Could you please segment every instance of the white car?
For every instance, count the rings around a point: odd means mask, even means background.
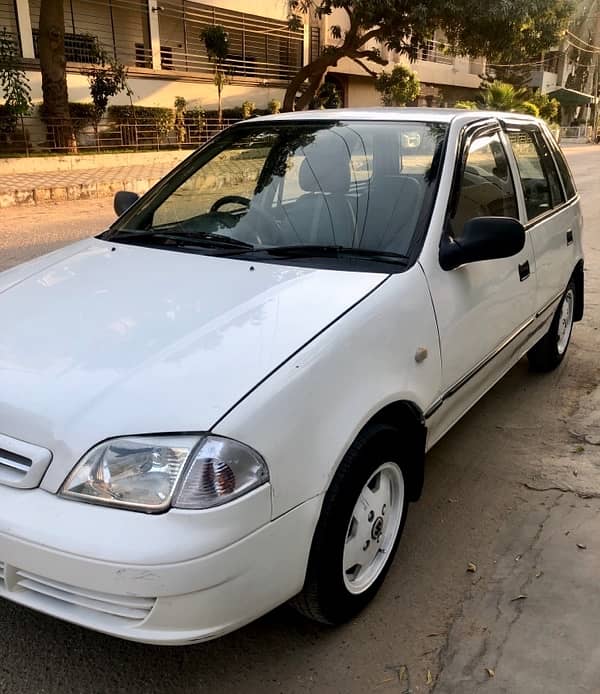
[[[121,216],[107,232],[0,273],[0,597],[114,636],[155,644],[186,644],[221,636],[289,600],[310,617],[334,625],[352,617],[377,593],[396,551],[409,504],[422,493],[425,452],[526,353],[533,369],[550,370],[564,359],[573,324],[583,317],[583,262],[579,198],[563,156],[542,122],[520,115],[425,109],[379,109],[308,112],[253,119],[231,127],[191,156],[142,198],[122,192],[114,201]]]

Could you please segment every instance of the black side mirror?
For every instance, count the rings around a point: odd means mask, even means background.
[[[117,215],[120,216],[125,212],[141,197],[136,193],[128,191],[120,191],[115,194],[113,206]]]
[[[522,224],[516,219],[507,217],[480,217],[469,220],[465,225],[461,237],[456,240],[447,234],[442,238],[439,257],[441,267],[445,270],[451,270],[463,264],[486,260],[490,260],[514,256],[524,248],[525,242],[525,230]]]

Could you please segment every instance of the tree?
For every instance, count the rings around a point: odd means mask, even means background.
[[[550,123],[557,122],[560,105],[558,100],[540,92],[537,92],[529,97],[528,101],[536,105],[539,111],[539,116]]]
[[[333,82],[325,81],[318,89],[313,99],[310,104],[310,108],[317,109],[336,109],[341,107],[342,103],[342,98],[340,93],[336,86]]]
[[[214,65],[214,83],[217,88],[218,94],[218,119],[220,125],[222,122],[222,93],[224,86],[228,83],[229,78],[225,67],[229,52],[229,37],[223,26],[219,25],[212,25],[204,28],[200,34],[200,39],[204,42],[206,51],[209,59]]]
[[[526,90],[522,88],[518,89],[512,85],[498,81],[494,81],[483,88],[481,93],[480,102],[483,109],[497,111],[519,111],[521,106],[525,100]]]
[[[112,55],[107,53],[96,39],[94,50],[94,65],[85,72],[88,79],[92,99],[94,106],[94,120],[93,124],[97,148],[99,144],[98,130],[100,122],[105,113],[108,106],[109,99],[124,91],[131,97],[132,93],[127,82],[128,73],[126,67],[122,64]]]
[[[376,79],[375,84],[375,88],[381,95],[381,99],[384,106],[404,106],[417,98],[420,92],[420,83],[414,72],[404,66],[398,65],[390,72],[382,72]]]
[[[176,96],[174,102],[175,115],[174,118],[174,128],[177,135],[177,140],[179,145],[185,143],[186,139],[185,114],[187,103],[186,99],[180,96]]]
[[[535,94],[524,88],[516,88],[514,85],[497,81],[489,83],[483,83],[477,101],[460,101],[455,104],[456,108],[471,109],[481,109],[495,111],[517,112],[539,117],[545,117],[554,110],[554,105],[558,106],[557,100],[549,99],[547,95]],[[544,114],[541,113],[544,108]]]
[[[48,139],[56,148],[69,151],[76,151],[76,143],[69,112],[66,73],[66,62],[64,40],[65,29],[63,0],[41,0],[40,4],[39,35],[38,45],[42,80],[43,108],[44,118],[48,128]]]
[[[289,84],[284,100],[283,111],[303,109],[310,103],[328,68],[336,66],[342,58],[348,58],[359,64],[366,72],[376,77],[377,73],[368,63],[385,66],[387,62],[381,55],[373,40],[414,60],[419,51],[433,37],[435,30],[443,30],[454,53],[493,57],[500,55],[511,46],[535,55],[555,44],[561,32],[566,28],[571,9],[570,0],[505,0],[498,2],[475,0],[429,0],[425,2],[410,0],[290,0],[290,28],[297,28],[302,25],[302,13],[312,13],[318,18],[332,14],[338,8],[344,17],[344,26],[335,23],[331,28],[331,35],[336,44],[324,46],[321,54],[299,70]]]
[[[28,78],[23,68],[16,43],[4,27],[0,32],[0,92],[4,100],[4,104],[0,109],[0,135],[9,136],[14,134],[19,118],[23,126],[23,117],[31,112],[32,104],[30,95],[31,90]]]
[[[540,111],[537,105],[530,101],[527,100],[522,102],[518,108],[518,111],[524,114],[530,115],[539,118],[540,116]]]

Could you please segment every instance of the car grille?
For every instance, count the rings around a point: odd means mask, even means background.
[[[0,433],[0,484],[23,489],[31,489],[38,486],[52,459],[52,453],[47,449],[8,436]]]
[[[123,621],[138,623],[146,619],[157,599],[133,596],[123,596],[85,589],[54,580],[14,567],[9,567],[0,561],[0,592],[32,606],[52,608],[53,613],[72,612],[76,609],[81,615],[81,610],[88,612],[89,616],[100,614]],[[7,579],[10,569],[10,580]]]
[[[31,459],[10,452],[0,448],[0,467],[9,480],[11,477],[12,479],[19,480],[25,476],[30,470],[32,463]]]

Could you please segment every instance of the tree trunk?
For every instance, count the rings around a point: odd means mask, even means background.
[[[285,93],[282,111],[285,112],[304,109],[310,102],[314,96],[325,73],[328,67],[335,66],[343,53],[331,51],[320,56],[315,60],[301,68],[291,81]],[[308,78],[309,84],[307,90],[302,94],[297,104],[295,103],[297,93]]]
[[[44,109],[44,118],[46,122],[48,131],[48,139],[54,148],[70,152],[76,152],[77,148],[69,112],[64,39],[64,15],[63,0],[41,0],[39,26],[39,49]]]

